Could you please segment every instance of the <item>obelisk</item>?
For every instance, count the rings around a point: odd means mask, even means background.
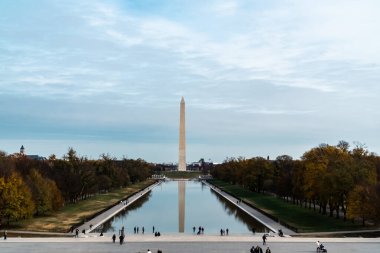
[[[186,143],[185,124],[185,102],[183,96],[180,103],[180,117],[179,136],[179,156],[178,167],[178,171],[186,171]]]

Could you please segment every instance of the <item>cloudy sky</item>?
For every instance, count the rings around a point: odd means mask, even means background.
[[[305,151],[322,143],[334,145],[340,140],[364,142],[370,151],[380,153],[380,45],[380,1],[361,0],[291,1],[286,0],[218,1],[194,0],[190,1],[120,0],[0,0],[0,149],[8,153],[16,153],[23,144],[27,153],[48,156],[54,153],[60,158],[71,146],[81,155],[96,159],[104,152],[116,157],[141,158],[151,162],[176,162],[178,158],[179,106],[181,95],[186,99],[187,162],[203,159],[219,162],[228,157],[276,156],[286,154],[299,158]]]

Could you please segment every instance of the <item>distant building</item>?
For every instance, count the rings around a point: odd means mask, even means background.
[[[26,155],[26,157],[32,160],[37,160],[42,161],[47,160],[47,158],[42,156],[36,155]]]
[[[19,154],[20,156],[24,156],[32,160],[40,160],[38,161],[48,160],[45,157],[37,155],[26,155],[25,151],[25,147],[22,145],[20,149],[20,153]]]
[[[199,162],[194,162],[187,166],[187,169],[191,171],[202,171],[204,173],[209,173],[210,170],[214,165],[212,161],[206,162],[203,158],[198,161]]]
[[[163,163],[161,164],[155,164],[155,171],[172,171],[177,170],[177,165],[172,163]]]
[[[20,149],[20,155],[24,155],[25,149],[23,145],[22,145]]]

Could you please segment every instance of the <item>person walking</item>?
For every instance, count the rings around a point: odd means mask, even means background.
[[[257,246],[256,248],[256,252],[259,253],[263,253],[263,251],[261,247]]]
[[[229,233],[229,229],[227,227],[226,232],[227,237]]]
[[[112,237],[113,243],[115,243],[116,237],[116,235],[114,233]]]
[[[4,235],[4,240],[8,239],[7,238],[7,230],[4,230],[3,237]]]
[[[265,233],[262,237],[263,241],[263,245],[266,245],[266,235]]]
[[[265,252],[266,253],[271,253],[271,251],[268,246]]]
[[[142,228],[142,234],[144,234],[145,228],[144,230],[144,225]]]

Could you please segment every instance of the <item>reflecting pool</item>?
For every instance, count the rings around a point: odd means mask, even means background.
[[[263,225],[241,210],[236,208],[236,206],[217,194],[209,187],[201,182],[191,181],[167,181],[152,189],[152,191],[143,196],[138,200],[131,204],[122,212],[112,218],[96,230],[108,233],[117,232],[124,226],[127,233],[134,233],[134,227],[139,227],[139,233],[142,233],[142,227],[144,227],[145,233],[153,233],[153,228],[161,233],[183,233],[192,234],[194,226],[196,233],[201,225],[204,229],[204,234],[220,234],[221,229],[228,229],[230,234],[251,234],[253,229],[257,232],[269,231]]]

